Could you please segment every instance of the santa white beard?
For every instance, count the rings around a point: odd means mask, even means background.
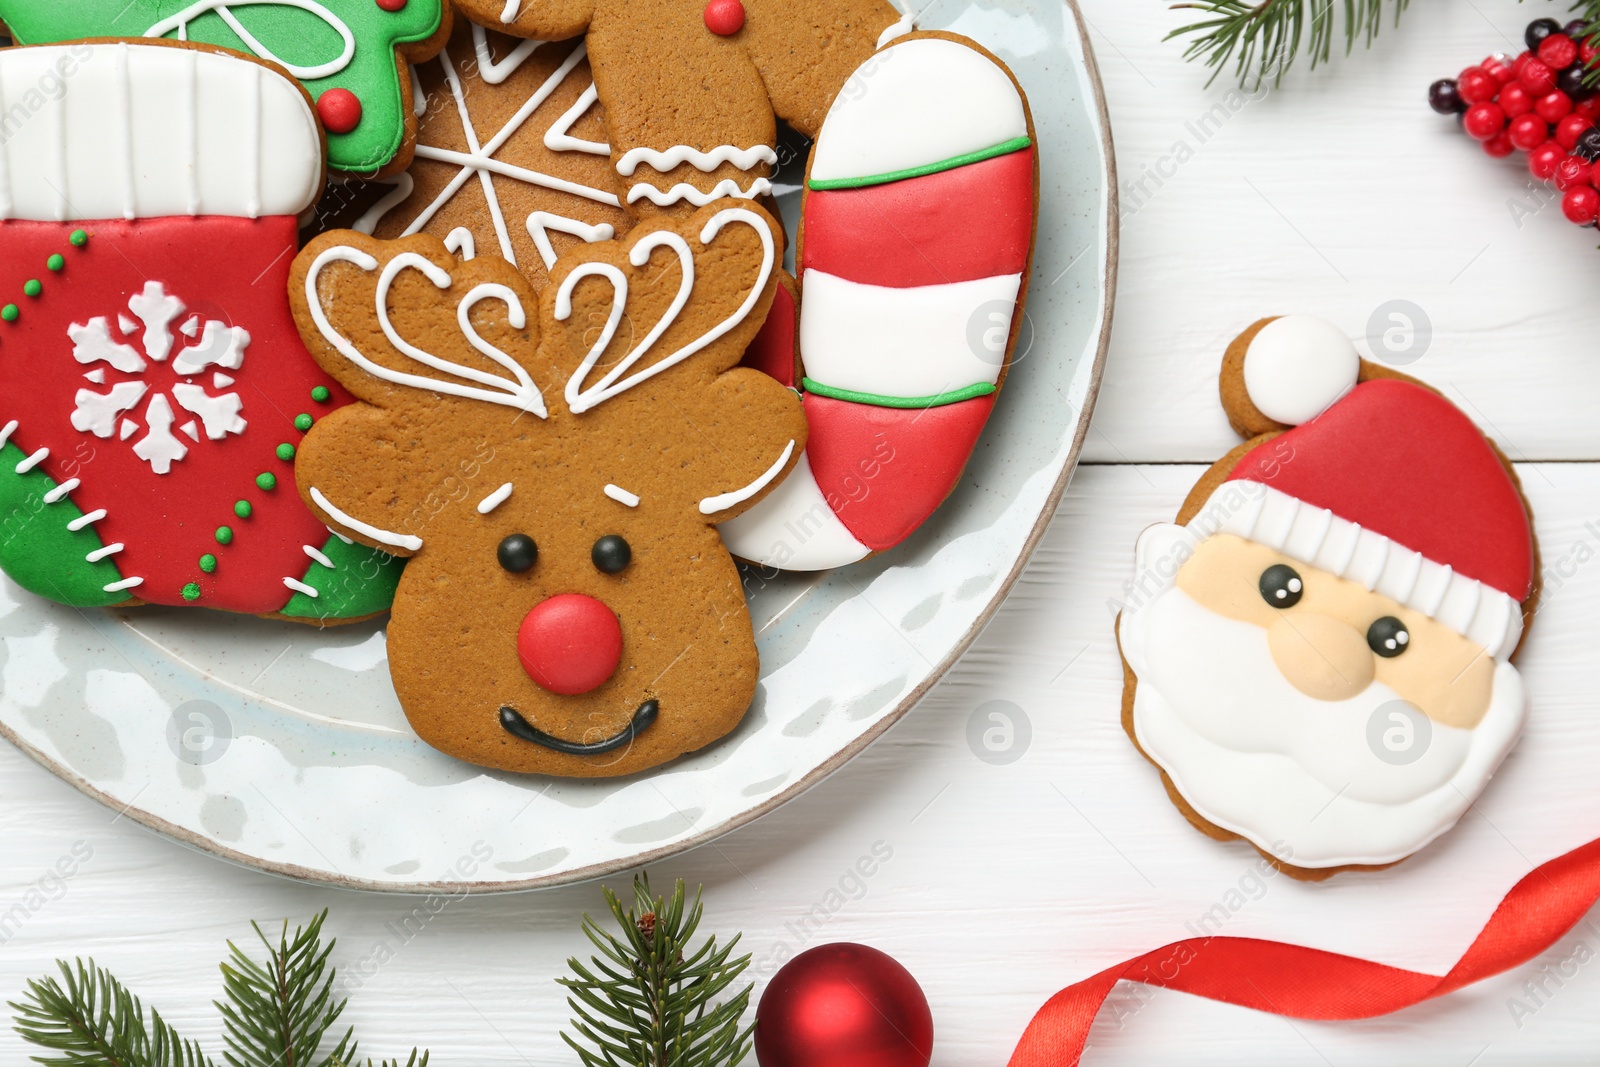
[[[1372,724],[1375,713],[1386,730],[1392,709],[1378,710],[1403,698],[1377,681],[1355,698],[1330,703],[1304,695],[1285,679],[1273,661],[1264,628],[1215,614],[1169,582],[1150,601],[1123,611],[1119,627],[1122,650],[1138,679],[1133,714],[1135,734],[1142,749],[1170,776],[1178,790],[1202,817],[1303,868],[1390,863],[1415,853],[1454,825],[1479,794],[1518,737],[1527,703],[1519,673],[1507,662],[1496,663],[1489,710],[1471,731],[1429,722],[1426,749],[1406,763],[1381,758],[1373,743]]]

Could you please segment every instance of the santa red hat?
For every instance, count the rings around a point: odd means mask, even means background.
[[[1211,501],[1245,490],[1241,506],[1203,509],[1196,521],[1270,547],[1294,559],[1351,580],[1434,619],[1481,645],[1489,655],[1505,659],[1516,646],[1522,627],[1521,605],[1532,592],[1534,551],[1530,521],[1519,490],[1493,446],[1458,408],[1431,390],[1407,381],[1380,378],[1358,383],[1360,358],[1351,342],[1332,325],[1310,317],[1291,316],[1270,321],[1250,343],[1243,364],[1244,385],[1251,402],[1267,417],[1294,427],[1246,454]]]

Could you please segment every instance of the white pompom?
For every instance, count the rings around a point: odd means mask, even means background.
[[[1263,328],[1252,340],[1243,361],[1243,380],[1249,399],[1261,413],[1277,422],[1295,427],[1309,421],[1332,406],[1357,384],[1361,359],[1353,343],[1335,326],[1313,316],[1293,315],[1276,319]]]

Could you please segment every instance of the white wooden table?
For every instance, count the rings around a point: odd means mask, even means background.
[[[779,947],[858,939],[894,953],[921,979],[935,1008],[938,1065],[1002,1063],[1033,1011],[1056,989],[1133,954],[1176,939],[1246,874],[1253,854],[1201,838],[1177,816],[1117,725],[1120,676],[1107,607],[1129,569],[1136,531],[1169,516],[1202,467],[1234,443],[1214,397],[1217,359],[1234,332],[1263,313],[1319,313],[1363,337],[1373,312],[1394,299],[1414,302],[1432,323],[1431,345],[1408,369],[1443,387],[1521,462],[1548,565],[1563,564],[1522,660],[1535,702],[1529,733],[1483,801],[1444,844],[1386,876],[1344,876],[1312,888],[1277,879],[1229,920],[1228,932],[1296,941],[1440,973],[1457,958],[1505,890],[1531,867],[1600,833],[1600,565],[1600,443],[1600,308],[1595,235],[1567,225],[1554,201],[1534,199],[1517,168],[1492,161],[1423,103],[1426,85],[1495,49],[1513,49],[1526,21],[1565,5],[1468,0],[1420,4],[1371,51],[1252,99],[1231,98],[1160,39],[1180,18],[1152,0],[1084,0],[1107,87],[1124,181],[1123,268],[1110,366],[1081,471],[1030,569],[993,625],[929,699],[868,753],[804,798],[737,834],[654,870],[706,884],[713,929],[743,930],[763,981]],[[455,902],[407,939],[395,933],[416,902],[307,888],[224,866],[117,820],[7,747],[0,754],[0,914],[20,902],[76,843],[93,857],[0,941],[0,994],[11,998],[57,956],[95,955],[187,1033],[214,1043],[222,939],[247,936],[249,919],[303,918],[331,906],[341,968],[362,975],[349,1014],[372,1055],[427,1044],[439,1065],[572,1064],[556,1035],[567,1015],[554,979],[583,944],[576,917],[599,903],[595,886]],[[1600,952],[1600,913],[1533,965],[1440,1002],[1367,1024],[1296,1023],[1173,994],[1117,994],[1092,1038],[1087,1063],[1468,1064],[1593,1062],[1599,1045],[1600,965],[1562,966]],[[964,739],[972,711],[997,698],[1019,706],[1033,725],[1029,750],[1006,767],[978,761]],[[856,896],[829,913],[829,889],[879,841],[894,855]],[[0,1063],[22,1062],[22,1044],[0,1034]],[[1516,1023],[1510,997],[1538,1008]],[[1529,980],[1544,984],[1536,1006],[1523,988]]]

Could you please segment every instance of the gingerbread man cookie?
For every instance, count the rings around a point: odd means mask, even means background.
[[[229,48],[275,63],[306,86],[328,135],[329,165],[336,170],[367,174],[400,172],[408,165],[415,128],[410,65],[435,56],[451,33],[450,0],[330,0],[331,8],[316,0],[51,0],[0,0],[0,18],[18,44],[46,44],[101,37],[145,38],[200,42]],[[248,108],[248,98],[238,98],[233,106]]]
[[[364,618],[387,608],[399,570],[389,558],[335,536],[304,508],[295,489],[295,455],[306,429],[350,399],[308,356],[291,316],[285,287],[297,242],[297,217],[321,192],[325,173],[322,133],[303,87],[269,64],[211,46],[140,40],[0,49],[0,98],[24,116],[0,143],[0,567],[22,587],[70,606],[190,605],[322,623]]]
[[[1528,708],[1524,684],[1512,661],[1533,615],[1538,551],[1519,481],[1498,449],[1450,401],[1413,379],[1362,360],[1338,328],[1305,316],[1258,321],[1233,342],[1222,365],[1221,394],[1230,422],[1248,441],[1216,464],[1189,495],[1174,525],[1156,525],[1142,534],[1117,631],[1125,665],[1123,724],[1141,752],[1159,768],[1171,798],[1194,825],[1217,839],[1244,838],[1285,871],[1306,880],[1399,862],[1446,833],[1475,801],[1518,738]]]
[[[306,502],[329,525],[362,542],[411,559],[396,597],[387,641],[393,681],[408,718],[423,740],[462,760],[504,770],[587,777],[631,774],[711,743],[739,723],[754,694],[759,663],[737,570],[714,527],[759,502],[794,467],[807,442],[804,416],[795,395],[759,371],[736,367],[772,305],[782,233],[763,211],[738,201],[721,201],[684,220],[640,225],[622,240],[583,245],[559,262],[542,296],[499,256],[460,261],[438,239],[424,235],[387,242],[345,231],[316,238],[296,260],[290,285],[302,333],[318,362],[362,401],[317,424],[302,446],[298,467]]]
[[[778,119],[813,138],[840,89],[886,38],[910,25],[887,0],[817,0],[799,5],[778,0],[493,0],[456,0],[458,9],[469,20],[522,37],[555,41],[585,35],[599,99],[605,110],[613,166],[628,186],[624,201],[635,214],[685,213],[722,196],[750,199],[770,192]]]

